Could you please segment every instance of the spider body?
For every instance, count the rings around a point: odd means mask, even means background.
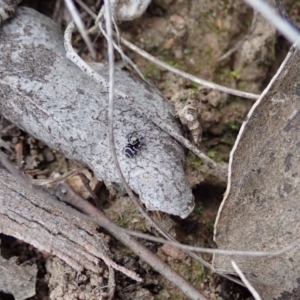
[[[123,154],[128,158],[133,158],[138,152],[141,148],[141,142],[139,138],[137,137],[136,132],[134,132],[128,136],[128,143],[123,149]]]

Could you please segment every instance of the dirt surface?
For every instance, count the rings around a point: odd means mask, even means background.
[[[192,74],[227,86],[259,94],[263,89],[283,58],[288,48],[287,44],[274,30],[258,16],[254,19],[253,11],[245,5],[243,1],[210,1],[157,0],[152,2],[144,16],[134,21],[121,24],[120,29],[123,36],[146,51],[168,63]],[[125,53],[136,63],[148,80],[156,85],[160,90],[175,106],[179,110],[188,105],[192,106],[201,127],[197,127],[202,133],[200,146],[212,159],[221,164],[226,165],[240,126],[254,101],[231,96],[200,86],[159,68],[139,56],[124,49]],[[16,255],[21,262],[34,258],[38,263],[39,269],[37,285],[37,294],[33,299],[107,299],[107,291],[103,287],[107,285],[108,275],[106,267],[103,263],[103,273],[96,278],[94,274],[87,272],[78,274],[63,262],[47,253],[39,252],[31,246],[10,237],[2,236],[2,255],[8,258]],[[196,207],[193,213],[185,220],[158,213],[151,215],[158,221],[181,242],[198,246],[215,247],[212,239],[214,221],[226,186],[216,178],[211,170],[207,167],[191,152],[187,152],[186,175],[195,195]],[[116,290],[114,299],[187,299],[163,277],[155,272],[116,240],[107,236],[107,240],[116,262],[133,270],[143,277],[144,282],[140,285],[117,272],[116,276]],[[174,247],[156,244],[144,241],[144,244],[213,300],[237,299],[241,300],[252,299],[246,290],[212,273]],[[24,167],[28,175],[41,179],[46,178],[55,172],[62,174],[75,168],[82,170],[83,167],[64,158],[62,154],[55,152],[1,119],[1,137],[13,151],[16,145],[22,143]],[[100,200],[98,204],[120,226],[152,233],[152,229],[143,219],[120,187],[96,181],[94,187]],[[27,1],[23,4],[32,7],[51,17],[54,13],[55,1]],[[97,39],[95,43],[99,62],[106,58],[106,48],[103,39]],[[234,53],[223,60],[217,60],[247,35],[249,36]],[[55,18],[64,29],[67,18],[63,8],[55,12]],[[291,2],[289,10],[296,23],[299,18],[300,6]],[[83,57],[89,59],[83,41],[78,37],[75,44]],[[94,10],[99,9],[101,1],[89,1],[85,3]],[[92,25],[91,17],[85,16],[87,27]],[[81,183],[75,180],[72,185],[80,190]],[[8,296],[0,293],[0,299],[13,299]],[[193,135],[187,128],[186,135],[192,140]],[[211,257],[206,254],[205,259],[210,263]],[[92,178],[92,174],[86,169],[87,176]]]

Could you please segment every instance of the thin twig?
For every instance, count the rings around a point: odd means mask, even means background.
[[[282,17],[286,20],[292,25],[294,26],[292,27],[296,27],[293,23],[289,16],[287,12],[284,4],[282,0],[275,0],[276,5]]]
[[[146,82],[147,82],[144,76],[137,66],[123,51],[122,48],[115,43],[113,41],[113,44],[114,48],[118,51],[126,65],[128,64],[128,65],[132,67],[135,72],[140,76],[140,78]],[[106,39],[108,39],[108,38],[105,31],[102,26],[101,21],[99,23],[99,28],[101,32]]]
[[[85,4],[82,0],[75,0],[81,7],[82,8],[90,15],[95,15],[95,13],[91,10],[89,6]]]
[[[76,65],[86,74],[92,78],[106,89],[108,90],[108,84],[106,80],[86,64],[76,53],[72,45],[72,34],[75,27],[73,22],[70,22],[67,27],[64,34],[64,44],[66,51],[66,57],[70,60]]]
[[[0,147],[2,147],[7,150],[11,155],[13,152],[8,144],[3,140],[2,139],[0,136]]]
[[[177,132],[169,125],[161,121],[162,120],[156,117],[151,117],[151,121],[178,141],[188,149],[190,150],[203,161],[206,165],[215,170],[221,180],[226,181],[227,179],[227,171],[225,170],[218,164],[206,155],[204,152],[194,145],[192,143]]]
[[[282,17],[280,15],[272,6],[265,1],[259,0],[243,0],[248,4],[253,7],[252,8],[256,10],[278,30],[292,43],[296,43],[300,35],[299,31],[294,27],[287,21]],[[297,44],[298,50],[299,48],[299,40]]]
[[[69,12],[70,12],[72,18],[78,29],[88,48],[91,55],[94,60],[96,59],[96,53],[88,35],[83,22],[72,0],[65,0],[65,2]]]
[[[31,184],[39,186],[51,186],[61,182],[71,177],[78,175],[79,172],[76,170],[72,170],[60,176],[55,178],[39,179],[30,179]]]
[[[262,300],[262,299],[258,293],[250,283],[245,276],[241,270],[237,265],[234,260],[231,260],[231,263],[234,269],[237,273],[245,285],[251,293],[255,300]]]
[[[163,68],[180,76],[194,82],[213,89],[233,95],[249,99],[254,100],[258,99],[259,95],[251,93],[241,91],[223,86],[200,78],[192,75],[188,73],[171,66],[146,52],[130,42],[123,38],[120,39],[122,43],[133,51],[134,51],[148,60]]]
[[[61,25],[62,17],[63,13],[62,10],[62,6],[63,2],[61,0],[57,0],[55,1],[54,10],[52,16],[52,20],[53,18],[54,22]]]

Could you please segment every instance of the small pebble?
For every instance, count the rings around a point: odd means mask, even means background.
[[[51,162],[55,160],[55,157],[52,151],[48,148],[46,148],[43,152],[44,157],[47,162]]]

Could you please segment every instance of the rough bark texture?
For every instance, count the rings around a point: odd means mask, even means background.
[[[19,183],[17,179],[4,170],[0,168],[0,233],[15,237],[24,241],[32,245],[42,251],[44,250],[57,256],[79,271],[85,268],[99,273],[99,260],[108,250],[96,229],[95,224],[90,224],[56,208],[41,199],[33,192],[28,188]]]
[[[285,61],[263,94],[251,110],[246,121],[242,127],[231,155],[229,171],[229,181],[226,193],[217,217],[215,239],[219,247],[223,249],[251,251],[275,251],[280,250],[298,239],[300,230],[300,204],[299,200],[300,188],[299,176],[300,172],[299,160],[300,156],[300,87],[299,83],[300,71],[300,53],[293,47]],[[266,257],[232,256],[218,255],[214,257],[214,268],[221,273],[234,273],[231,264],[231,259],[235,260],[247,277],[264,299],[296,300],[300,298],[300,259],[299,244],[279,256]]]
[[[73,64],[65,58],[65,51],[63,47],[63,40],[59,29],[51,20],[35,11],[27,8],[19,8],[14,19],[7,21],[0,30],[0,113],[18,126],[55,149],[64,153],[68,158],[81,161],[91,168],[99,178],[114,182],[119,182],[109,149],[107,131],[107,104],[108,96],[107,91],[89,78]],[[145,115],[158,117],[164,122],[172,126],[177,131],[181,131],[175,119],[173,107],[155,91],[122,71],[117,71],[116,76],[116,88],[127,96],[115,98],[114,127],[117,155],[124,175],[129,184],[150,210],[159,210],[185,218],[194,208],[193,196],[185,178],[183,167],[184,155],[182,147],[171,137],[143,116]],[[135,131],[143,138],[143,146],[137,156],[131,159],[124,157],[122,150],[127,143],[127,135]],[[103,70],[103,76],[107,77]]]

